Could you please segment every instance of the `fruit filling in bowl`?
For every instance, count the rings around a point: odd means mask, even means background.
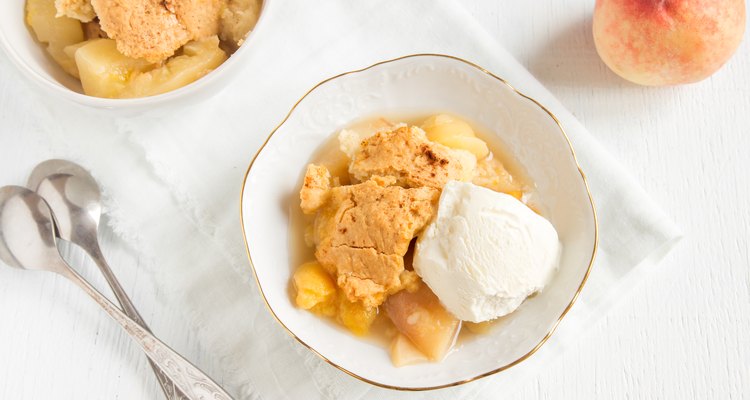
[[[50,57],[68,74],[80,80],[83,92],[91,96],[107,98],[132,98],[152,96],[180,88],[204,76],[222,64],[243,42],[256,23],[260,12],[261,0],[209,0],[200,2],[169,0],[26,0],[26,22],[37,41],[45,47]]]
[[[506,155],[499,143],[488,144],[471,124],[452,115],[440,114],[425,118],[377,118],[364,120],[344,129],[315,155],[304,173],[297,204],[291,209],[292,253],[298,255],[298,266],[292,277],[291,290],[296,306],[336,322],[356,335],[375,339],[388,346],[394,366],[443,360],[457,342],[491,329],[493,322],[515,311],[526,298],[542,290],[556,269],[561,248],[555,228],[544,218],[532,184],[519,165]]]

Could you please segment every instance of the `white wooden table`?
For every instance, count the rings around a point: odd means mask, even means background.
[[[750,45],[746,39],[735,57],[716,76],[695,85],[670,88],[646,88],[628,84],[609,71],[596,55],[591,34],[592,0],[509,2],[474,0],[464,2],[480,23],[549,88],[616,157],[620,159],[683,229],[687,237],[650,277],[563,356],[536,377],[524,382],[506,398],[572,399],[589,398],[717,398],[750,398],[750,177]],[[159,390],[142,356],[124,335],[72,286],[45,274],[28,274],[2,268],[0,276],[0,399],[161,399]],[[116,271],[145,318],[164,340],[220,381],[216,361],[204,353],[183,322],[168,306],[160,303],[158,289],[139,270],[135,250],[119,247],[117,238],[107,231],[102,243],[114,265],[130,266]],[[32,164],[26,156],[36,149],[33,137],[22,132],[0,131],[0,184],[23,184]],[[28,84],[11,73],[0,77],[0,92]],[[29,130],[33,132],[33,116],[13,116],[28,119]],[[92,273],[85,274],[101,286],[103,282]]]

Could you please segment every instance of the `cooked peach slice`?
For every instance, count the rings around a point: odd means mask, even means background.
[[[428,359],[405,335],[398,333],[391,342],[390,353],[392,363],[397,367],[419,363],[427,361]]]
[[[363,336],[367,334],[377,315],[377,308],[367,308],[360,302],[350,302],[342,292],[339,296],[338,321],[350,331],[356,335]]]
[[[78,77],[78,71],[74,59],[66,55],[63,49],[68,46],[84,41],[84,33],[80,21],[75,19],[62,16],[56,17],[57,11],[54,0],[27,0],[26,5],[26,21],[39,42],[47,44],[47,51],[56,62],[61,66],[64,71],[73,76]]]
[[[296,270],[293,276],[293,281],[296,292],[295,302],[298,307],[328,316],[335,316],[337,309],[337,291],[335,283],[331,277],[319,263],[314,261],[303,264]]]
[[[438,299],[426,285],[422,284],[418,290],[411,293],[405,290],[390,296],[384,304],[386,312],[398,330],[408,338],[423,353],[432,361],[439,361],[444,357],[453,345],[460,327],[461,323],[443,307]]]
[[[428,139],[454,149],[466,150],[475,155],[478,160],[482,160],[490,153],[487,144],[476,136],[470,125],[464,121],[445,114],[440,114],[431,117],[422,123],[421,127],[427,135]]]
[[[201,40],[189,42],[183,46],[180,54],[167,60],[165,64],[152,70],[135,75],[128,86],[128,90],[124,92],[122,97],[142,97],[155,95],[168,92],[185,86],[199,79],[215,69],[227,59],[227,55],[219,46],[219,39],[214,36]]]
[[[499,192],[505,193],[513,196],[520,200],[523,195],[523,189],[520,183],[517,182],[505,168],[501,162],[494,158],[477,163],[476,175],[472,181],[473,183],[490,189]]]
[[[66,73],[76,78],[79,78],[79,73],[74,59],[66,55],[63,48],[56,46],[51,45],[46,49],[50,55]]]
[[[450,148],[464,150],[471,152],[478,160],[482,160],[489,155],[489,149],[485,141],[475,137],[457,136],[452,136],[444,138],[432,140]]]
[[[73,60],[75,59],[75,54],[77,50],[84,46],[88,44],[93,40],[97,40],[98,39],[92,39],[92,40],[88,40],[84,41],[64,47],[63,50],[66,56]],[[77,67],[76,68],[76,74],[78,74]]]
[[[115,41],[111,39],[94,39],[77,49],[74,48],[75,59],[84,91],[87,95],[108,98],[120,98],[127,89],[133,76],[139,72],[151,69],[155,66],[143,60],[136,59],[123,55],[117,50]]]
[[[167,92],[184,86],[200,78],[220,65],[227,57],[215,36],[199,41],[191,42],[182,47],[181,54],[171,58],[162,65],[153,64],[141,59],[135,59],[124,55],[118,51],[114,39],[94,39],[77,49],[73,48],[84,91],[87,95],[109,98],[128,98],[149,96]]]
[[[475,137],[475,134],[472,128],[466,122],[446,114],[439,114],[429,118],[422,123],[421,127],[425,132],[430,140],[439,142],[442,139],[454,136]]]

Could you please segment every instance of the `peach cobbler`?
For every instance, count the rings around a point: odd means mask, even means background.
[[[556,267],[559,248],[556,232],[551,224],[528,206],[533,186],[521,179],[521,170],[499,151],[498,145],[493,152],[468,123],[451,115],[441,114],[428,118],[419,124],[394,123],[382,118],[362,122],[344,130],[307,166],[299,193],[300,203],[293,222],[308,247],[292,279],[296,306],[337,322],[359,337],[373,333],[388,340],[392,360],[396,366],[443,359],[453,346],[463,326],[476,333],[487,329],[491,322],[514,311],[529,296],[542,289]]]
[[[26,21],[37,40],[42,43],[53,60],[68,74],[80,80],[84,93],[92,96],[110,98],[128,98],[149,96],[164,93],[184,86],[202,77],[222,64],[243,42],[257,22],[262,0],[26,0]]]

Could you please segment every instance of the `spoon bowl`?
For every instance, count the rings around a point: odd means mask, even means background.
[[[51,159],[38,164],[31,173],[27,186],[35,191],[47,201],[50,207],[54,212],[57,231],[60,238],[77,244],[85,248],[97,244],[96,235],[102,210],[100,189],[96,181],[86,169],[70,161],[55,159]]]
[[[60,273],[64,272],[65,266],[59,254],[56,244],[53,215],[49,207],[42,197],[27,188],[16,186],[5,186],[0,189],[0,259],[10,266],[30,270],[43,270]]]

